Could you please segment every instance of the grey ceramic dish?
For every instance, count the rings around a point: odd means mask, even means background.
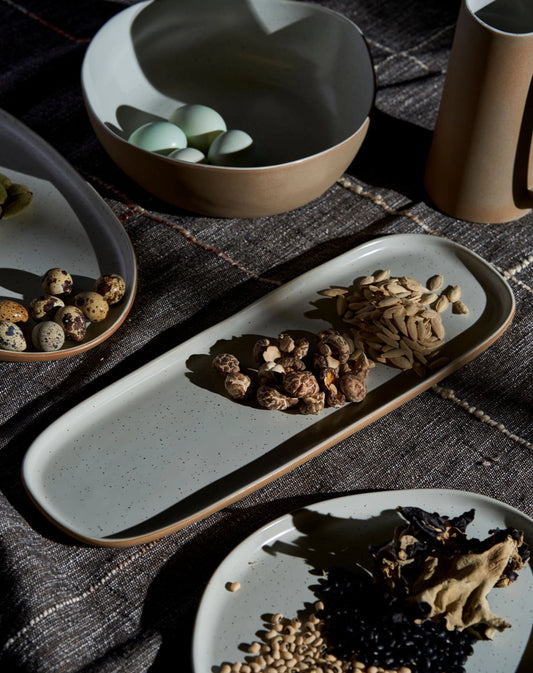
[[[36,505],[57,525],[75,537],[94,544],[115,546],[135,544],[162,536],[197,521],[276,478],[421,393],[481,353],[497,339],[510,324],[516,306],[509,285],[486,261],[463,247],[445,239],[428,235],[393,235],[373,240],[296,278],[230,318],[183,343],[78,405],[50,426],[30,447],[23,464],[23,480]],[[244,365],[253,367],[252,346],[259,335],[274,338],[282,332],[297,332],[311,335],[332,325],[335,302],[319,293],[330,286],[350,285],[354,279],[387,267],[396,275],[409,275],[424,281],[437,272],[443,273],[446,282],[459,283],[471,311],[466,315],[445,314],[446,343],[441,352],[449,357],[449,363],[423,377],[378,364],[368,376],[368,394],[363,402],[325,411],[316,417],[268,410],[229,399],[211,364],[214,353],[234,352]]]
[[[136,293],[137,273],[135,254],[128,235],[117,218],[97,193],[72,167],[62,156],[34,132],[4,111],[0,110],[0,171],[16,182],[21,182],[32,188],[34,199],[30,208],[14,218],[0,221],[0,298],[14,299],[27,307],[33,298],[42,294],[40,279],[49,268],[58,267],[66,268],[73,275],[75,290],[91,289],[96,278],[105,273],[118,273],[125,279],[127,291],[124,299],[112,308],[104,321],[89,325],[85,340],[80,343],[66,341],[62,349],[54,352],[38,352],[30,345],[26,351],[19,352],[0,350],[0,360],[19,362],[52,360],[76,355],[100,344],[118,329],[130,311]]]

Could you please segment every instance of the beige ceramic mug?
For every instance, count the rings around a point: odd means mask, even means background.
[[[533,207],[532,173],[533,91],[533,0],[463,0],[459,15],[439,111],[425,173],[425,188],[437,208],[452,216],[472,222],[491,223],[509,222],[522,216]]]

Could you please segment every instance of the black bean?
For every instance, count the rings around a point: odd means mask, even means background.
[[[447,631],[445,624],[426,621],[418,624],[413,621],[413,617],[405,614],[401,602],[389,595],[365,573],[358,576],[343,570],[338,569],[330,571],[320,590],[319,597],[325,604],[321,616],[326,624],[326,633],[332,653],[344,659],[350,659],[354,656],[368,666],[373,665],[391,669],[406,665],[415,673],[439,673],[444,670],[448,673],[462,673],[464,663],[473,651],[472,645],[476,638],[469,633]],[[420,616],[420,612],[410,611]]]

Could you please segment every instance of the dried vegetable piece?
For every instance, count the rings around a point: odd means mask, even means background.
[[[0,173],[0,219],[9,219],[21,213],[29,207],[33,200],[33,194],[31,190],[28,186],[21,184],[13,183],[9,177]]]
[[[516,580],[517,572],[529,561],[530,551],[524,541],[523,532],[512,528],[493,531],[485,541],[467,537],[466,529],[473,519],[475,512],[471,510],[458,517],[450,518],[416,508],[399,507],[398,510],[408,523],[397,528],[392,541],[379,548],[372,548],[371,553],[376,563],[374,576],[387,587],[391,594],[403,600],[407,610],[415,608],[417,616],[435,621],[444,620],[448,629],[457,630],[473,627],[485,638],[492,638],[495,632],[510,627],[509,623],[491,612],[487,597],[492,588],[506,586]]]

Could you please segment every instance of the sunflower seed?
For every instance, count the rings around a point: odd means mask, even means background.
[[[396,309],[392,317],[394,324],[397,326],[398,330],[406,336],[408,336],[408,332],[406,324],[405,317]]]
[[[398,298],[394,297],[384,297],[386,298],[380,300],[377,304],[378,307],[389,307],[399,305],[400,300]]]
[[[334,287],[335,288],[330,288],[322,291],[321,294],[324,296],[331,297],[335,297],[343,295],[346,295],[348,291],[346,288]]]
[[[393,364],[398,367],[402,369],[406,370],[411,368],[411,363],[407,357],[399,357],[401,358],[396,358],[393,360]]]
[[[347,306],[347,302],[345,297],[343,294],[339,294],[336,298],[336,307],[337,315],[341,316],[345,313]]]
[[[435,275],[428,279],[427,284],[427,288],[432,291],[437,290],[441,288],[444,280],[442,275],[438,274]]]
[[[444,294],[442,294],[437,300],[434,307],[436,311],[440,313],[444,311],[448,308],[449,304],[449,302],[448,297]]]
[[[438,299],[438,295],[435,293],[426,293],[421,296],[420,300],[420,304],[425,305],[429,305],[436,301]]]
[[[446,295],[450,303],[454,303],[458,301],[461,297],[461,289],[459,285],[455,285],[455,286],[447,288],[445,291],[445,295]]]
[[[469,310],[465,303],[462,301],[457,301],[452,303],[452,310],[454,314],[462,314],[464,315],[469,314]]]
[[[391,273],[390,269],[384,269],[374,274],[374,282],[380,282],[389,278]]]
[[[410,338],[416,341],[418,337],[418,333],[417,322],[414,316],[409,316],[406,322],[408,334]]]
[[[440,339],[444,339],[445,331],[440,318],[432,318],[430,322],[432,330],[436,337]]]

